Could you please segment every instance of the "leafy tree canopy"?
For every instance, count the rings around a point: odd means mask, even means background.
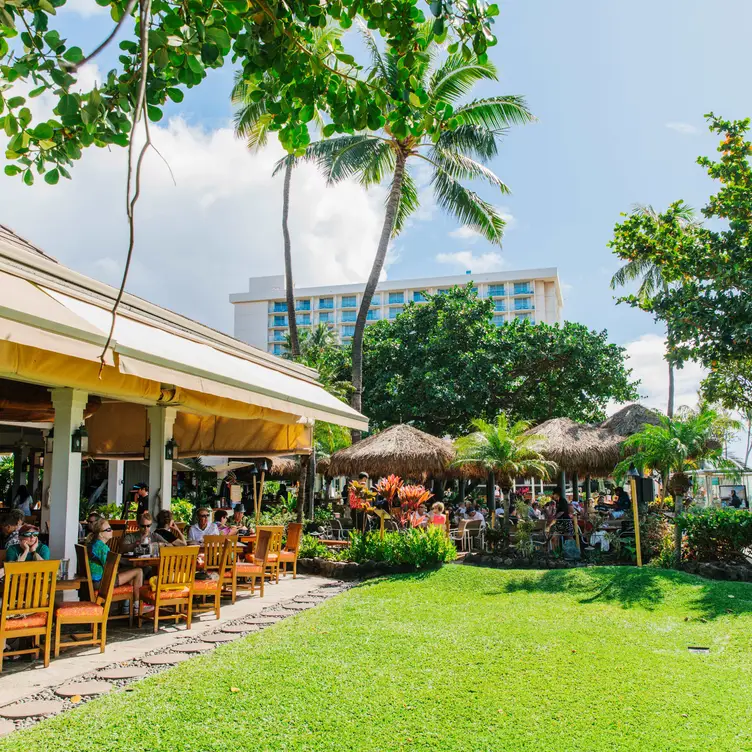
[[[479,298],[469,286],[430,297],[426,304],[410,304],[393,322],[381,321],[367,328],[364,352],[365,412],[376,427],[407,421],[435,435],[463,433],[475,418],[490,420],[503,411],[513,419],[540,422],[552,417],[566,417],[585,422],[602,420],[608,400],[625,401],[637,399],[636,385],[624,363],[624,348],[608,343],[606,332],[595,332],[580,324],[548,325],[516,320],[498,328],[493,322],[493,301]]]
[[[400,55],[402,85],[391,105],[394,126],[413,128],[409,100],[426,94],[410,80],[409,71],[415,60],[428,55],[416,31],[426,18],[416,0],[252,0],[96,0],[110,9],[115,26],[111,35],[89,55],[53,28],[56,13],[67,0],[15,0],[0,3],[0,127],[9,136],[7,175],[22,175],[25,183],[33,184],[35,169],[54,185],[87,146],[128,145],[142,111],[150,121],[160,121],[166,101],[181,102],[186,89],[202,84],[210,69],[220,68],[230,61],[241,66],[244,79],[258,83],[254,95],[269,101],[270,129],[278,131],[281,143],[291,152],[301,152],[309,142],[308,124],[318,106],[327,111],[334,130],[345,133],[383,126],[385,105],[392,94],[356,77],[358,66],[337,38],[323,56],[316,51],[314,31],[333,21],[348,29],[357,16],[381,35],[387,47]],[[496,43],[489,26],[499,9],[480,0],[432,0],[433,35],[442,40],[450,29],[461,41],[464,55],[485,55],[488,46]],[[118,67],[109,72],[100,86],[83,93],[76,92],[79,67],[97,55],[121,30],[129,33],[119,44]],[[28,100],[47,92],[57,99],[53,117],[34,123]],[[23,96],[13,84],[22,84],[31,91]]]
[[[725,367],[726,363],[752,357],[752,198],[752,167],[749,160],[752,146],[746,137],[750,120],[730,121],[721,119],[712,114],[707,115],[710,130],[724,136],[718,148],[721,155],[719,162],[701,156],[697,161],[720,186],[701,211],[705,218],[723,222],[722,230],[685,222],[686,208],[682,201],[675,202],[662,214],[632,214],[616,226],[610,247],[624,261],[650,264],[660,268],[662,278],[669,284],[656,288],[651,296],[629,296],[624,299],[634,306],[650,312],[666,324],[668,335],[668,357],[680,364],[687,360],[696,360],[711,369]]]

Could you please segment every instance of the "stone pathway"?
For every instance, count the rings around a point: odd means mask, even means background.
[[[280,600],[263,607],[263,601],[253,600],[262,606],[260,613],[246,615],[224,622],[209,623],[203,632],[171,629],[169,640],[156,649],[125,661],[103,666],[25,697],[17,694],[14,702],[0,706],[0,736],[6,735],[17,729],[30,727],[44,718],[53,716],[110,692],[124,689],[133,682],[160,672],[211,650],[218,646],[257,632],[297,613],[314,607],[327,599],[348,589],[352,585],[339,582],[322,584],[317,577],[316,587],[284,600]]]

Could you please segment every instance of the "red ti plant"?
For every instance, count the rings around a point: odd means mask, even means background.
[[[358,510],[369,510],[372,501],[375,499],[375,492],[369,489],[367,481],[363,482],[352,480],[350,482],[348,499],[351,509]]]
[[[395,497],[403,486],[403,480],[398,476],[392,474],[385,478],[381,478],[378,482],[376,488],[377,492],[388,502],[390,507],[397,505],[394,502]]]
[[[407,518],[409,512],[414,511],[422,504],[424,504],[434,495],[421,485],[408,485],[400,487],[398,491],[403,519]]]

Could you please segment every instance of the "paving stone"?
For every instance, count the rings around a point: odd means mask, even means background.
[[[297,603],[293,602],[293,603],[284,604],[282,607],[286,610],[293,611],[302,611],[307,610],[313,606],[313,604]]]
[[[201,640],[208,643],[220,643],[227,642],[231,641],[235,639],[235,635],[226,633],[219,633],[217,634],[211,634],[201,637]]]
[[[108,692],[112,689],[112,685],[105,681],[86,681],[82,682],[73,682],[67,683],[55,689],[55,693],[62,697],[87,696],[104,694]]]
[[[171,647],[171,650],[180,653],[197,653],[209,651],[212,649],[211,645],[199,642],[195,642],[191,643],[188,643]]]
[[[243,623],[264,626],[273,624],[277,622],[281,618],[281,614],[280,616],[272,617],[263,616],[251,617],[243,619]]]
[[[318,597],[312,596],[299,596],[294,599],[294,602],[301,603],[305,603],[316,604],[323,603],[327,598],[323,596]]]
[[[163,653],[144,657],[140,660],[148,665],[164,665],[183,662],[190,659],[190,655],[183,653]]]
[[[52,701],[34,701],[23,703],[18,703],[0,708],[0,716],[4,718],[13,719],[21,719],[40,716],[45,716],[62,711],[63,707],[62,701]]]
[[[290,614],[283,610],[279,606],[280,610],[266,612],[263,616],[267,616],[271,617],[282,618],[288,617]]]
[[[125,666],[101,671],[96,674],[100,679],[119,680],[144,677],[148,674],[148,669],[138,666]]]
[[[257,631],[257,625],[246,623],[241,623],[237,624],[229,624],[222,627],[220,632],[234,634],[250,633],[251,632]]]
[[[15,725],[11,720],[0,719],[0,737],[5,736],[11,733],[15,730]]]

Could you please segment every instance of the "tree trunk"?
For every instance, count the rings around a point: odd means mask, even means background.
[[[487,477],[486,494],[486,500],[489,511],[489,516],[488,525],[491,529],[495,529],[495,511],[496,507],[495,502],[495,477],[493,472],[489,472]]]
[[[466,482],[464,478],[460,478],[458,481],[458,501],[461,506],[465,501]]]
[[[360,413],[362,409],[363,379],[363,340],[367,317],[371,302],[383,268],[389,244],[394,229],[404,176],[406,157],[400,152],[397,159],[377,252],[371,270],[362,298],[355,326],[352,344],[352,384],[354,389],[351,399],[351,406]],[[360,440],[361,434],[360,430],[352,429],[351,435],[353,444]]]
[[[288,223],[290,196],[290,187],[293,164],[292,158],[289,158],[285,169],[283,195],[282,226],[283,232],[284,248],[285,284],[290,346],[291,350],[290,354],[294,359],[300,356],[300,350],[295,309],[290,236]]]
[[[304,518],[305,508],[305,503],[307,496],[308,478],[310,462],[310,455],[300,455],[300,468],[299,485],[296,509],[296,518],[297,522],[302,523]]]
[[[669,380],[669,391],[668,396],[667,417],[672,418],[674,414],[674,403],[675,385],[674,366],[670,361],[668,362]]]
[[[315,488],[316,466],[315,448],[312,452],[309,465],[308,482],[308,493],[310,505],[309,506],[309,518],[312,523],[315,516]]]
[[[573,501],[580,502],[579,485],[579,473],[573,473],[572,475],[573,497]]]
[[[683,500],[681,494],[677,494],[675,498],[675,555],[676,565],[679,566],[681,562],[682,533],[678,521],[678,517],[683,511]]]

